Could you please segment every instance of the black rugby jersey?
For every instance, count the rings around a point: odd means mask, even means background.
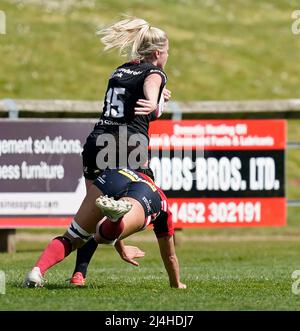
[[[147,62],[129,62],[120,66],[111,74],[105,96],[103,110],[99,122],[95,125],[94,132],[117,132],[120,125],[124,125],[127,126],[128,134],[137,133],[141,133],[148,138],[149,121],[155,119],[153,112],[149,115],[136,115],[135,117],[134,110],[138,99],[145,99],[143,87],[146,77],[153,73],[159,74],[162,78],[162,82],[160,89],[159,98],[157,102],[162,98],[162,91],[167,81],[167,76],[159,67]]]

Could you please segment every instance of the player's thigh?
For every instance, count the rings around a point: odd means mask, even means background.
[[[92,185],[93,184],[93,180],[87,179],[85,179],[86,193]]]
[[[145,221],[145,214],[143,206],[136,200],[132,198],[128,197],[124,198],[121,199],[126,199],[128,201],[132,204],[132,207],[130,211],[123,216],[124,228],[124,229],[121,235],[120,239],[123,239],[139,231],[144,227]]]
[[[77,224],[88,233],[94,233],[98,222],[100,220],[104,217],[103,216],[100,209],[96,206],[95,202],[98,197],[104,195],[95,185],[91,185],[79,209],[74,218]]]

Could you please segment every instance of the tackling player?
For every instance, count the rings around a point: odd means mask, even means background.
[[[152,26],[143,19],[133,18],[126,18],[99,31],[99,35],[103,36],[101,40],[107,50],[115,48],[119,50],[121,55],[126,55],[129,61],[116,68],[112,73],[109,79],[104,101],[103,111],[99,120],[88,137],[84,146],[82,156],[85,181],[87,190],[104,169],[121,166],[130,167],[146,174],[153,179],[153,174],[148,164],[148,148],[149,138],[148,134],[149,122],[159,117],[163,109],[163,103],[170,99],[171,92],[165,88],[167,77],[163,70],[167,62],[169,45],[166,33],[160,29]],[[77,272],[82,270],[81,265],[85,263],[86,253],[80,249],[77,253],[76,264],[71,283],[75,283],[83,281],[78,276]],[[135,264],[133,258],[142,256],[143,252],[135,247],[126,246],[123,252],[123,260]],[[139,146],[141,156],[135,165],[133,159],[128,165],[128,141]],[[92,255],[98,244],[92,240],[88,245]],[[123,148],[114,146],[115,140],[118,145],[123,144]]]
[[[99,31],[106,50],[113,48],[119,49],[120,53],[128,56],[129,62],[124,63],[113,71],[109,79],[104,101],[103,111],[99,120],[88,137],[84,146],[82,155],[83,159],[84,175],[88,188],[103,169],[114,168],[121,162],[119,153],[116,154],[113,144],[106,146],[110,134],[115,138],[123,139],[123,136],[133,143],[142,144],[147,155],[149,141],[148,130],[150,121],[155,120],[162,110],[164,98],[169,101],[170,91],[164,89],[167,81],[167,77],[163,70],[168,58],[168,40],[165,32],[157,28],[150,26],[148,22],[137,18],[127,18]],[[153,176],[146,158],[138,163],[122,165],[147,173],[150,177]],[[102,158],[101,152],[112,152],[114,157]]]

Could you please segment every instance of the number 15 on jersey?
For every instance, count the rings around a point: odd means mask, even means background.
[[[106,110],[104,114],[105,117],[121,118],[124,117],[124,106],[123,102],[119,98],[120,95],[124,95],[125,93],[125,88],[115,87],[117,88],[110,88],[107,93],[106,96]]]

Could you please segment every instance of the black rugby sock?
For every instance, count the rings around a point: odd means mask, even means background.
[[[73,275],[77,272],[81,272],[85,279],[87,272],[88,266],[93,255],[98,245],[94,238],[91,238],[86,244],[77,250],[76,264],[74,270]]]

